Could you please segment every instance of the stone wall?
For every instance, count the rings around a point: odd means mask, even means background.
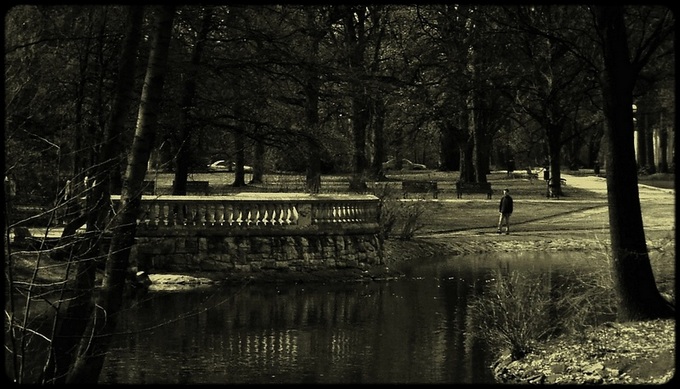
[[[184,272],[190,271],[243,272],[254,272],[267,269],[274,269],[296,271],[355,268],[363,270],[383,263],[382,252],[382,243],[376,231],[358,230],[360,231],[337,230],[333,232],[316,230],[296,231],[285,234],[279,234],[270,236],[257,234],[203,234],[199,232],[159,236],[138,236],[132,251],[131,259],[138,269],[149,272],[170,271]]]

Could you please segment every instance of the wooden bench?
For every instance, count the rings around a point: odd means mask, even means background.
[[[193,193],[191,194],[196,194],[196,193],[200,194],[209,195],[209,181],[186,181],[186,193],[188,194]],[[175,184],[175,181],[173,181],[173,188]]]
[[[538,173],[534,173],[530,168],[527,168],[526,170],[529,180],[532,184],[534,179],[538,179]]]
[[[402,185],[403,197],[407,198],[409,193],[432,193],[434,199],[438,197],[437,181],[402,181]]]
[[[456,188],[457,198],[461,198],[464,193],[468,194],[477,193],[482,193],[487,195],[487,199],[491,199],[493,192],[491,186],[491,184],[487,182],[483,183],[471,182],[466,182],[456,181]]]

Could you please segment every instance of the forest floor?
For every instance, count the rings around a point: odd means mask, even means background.
[[[510,235],[496,233],[498,194],[490,201],[482,195],[469,195],[457,200],[452,182],[456,179],[449,174],[429,171],[400,174],[391,177],[396,187],[402,180],[417,179],[437,180],[441,190],[437,200],[424,196],[402,200],[403,204],[410,202],[422,206],[421,225],[410,240],[386,239],[384,248],[385,266],[364,276],[376,279],[397,275],[398,262],[421,261],[447,254],[464,254],[494,251],[565,250],[581,256],[606,256],[609,239],[609,221],[604,178],[591,175],[562,175],[568,180],[560,199],[545,198],[544,182],[502,172],[492,173],[489,178],[496,194],[503,188],[509,188],[515,202]],[[501,356],[493,368],[498,382],[523,383],[608,384],[613,383],[654,384],[670,382],[675,372],[675,319],[624,323],[606,323],[583,333],[560,337],[536,346],[534,351],[518,361],[512,361],[506,356]],[[666,178],[658,187],[640,184],[639,193],[646,238],[655,279],[659,290],[671,299],[675,299],[675,191]],[[205,275],[154,275],[157,285],[190,284],[214,281]],[[42,257],[38,279],[44,281],[60,281],[63,277],[63,265]],[[13,269],[15,278],[20,279],[34,275],[35,257],[25,254],[15,256]],[[320,279],[333,276],[320,274],[313,277]],[[218,176],[210,175],[212,182]]]

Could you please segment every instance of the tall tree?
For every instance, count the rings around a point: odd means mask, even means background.
[[[606,166],[611,244],[611,265],[618,301],[619,320],[626,321],[674,317],[674,307],[662,298],[657,288],[651,266],[645,238],[638,188],[633,132],[632,95],[636,77],[644,63],[663,40],[665,19],[663,15],[657,21],[657,35],[651,37],[632,63],[629,54],[628,38],[623,6],[594,6],[593,11],[596,23],[595,27],[600,39],[603,60],[602,87],[604,102],[604,112],[607,122],[606,132],[608,147]]]
[[[109,345],[115,331],[121,306],[130,251],[135,239],[137,216],[140,210],[142,186],[146,173],[147,165],[155,136],[167,64],[167,60],[175,10],[175,6],[162,6],[157,19],[155,33],[149,57],[144,85],[141,98],[135,135],[125,175],[123,188],[117,217],[113,221],[112,234],[103,283],[96,305],[103,313],[96,312],[91,315],[91,337],[82,338],[77,357],[67,379],[67,383],[97,383]]]
[[[58,324],[52,338],[52,352],[54,357],[50,359],[46,371],[45,382],[65,383],[67,371],[72,365],[78,341],[84,334],[87,321],[93,310],[92,297],[94,290],[96,271],[98,264],[96,258],[99,254],[101,238],[110,200],[109,189],[110,176],[118,171],[118,159],[115,147],[123,133],[125,120],[132,100],[131,96],[134,83],[134,75],[143,19],[143,6],[132,6],[129,10],[126,37],[121,49],[121,60],[118,75],[117,90],[101,149],[93,177],[96,183],[88,192],[86,209],[82,220],[87,222],[86,237],[89,247],[75,259],[76,267],[76,293],[74,298],[70,300],[65,315],[56,318]]]
[[[192,135],[194,131],[191,120],[196,92],[198,72],[205,45],[205,42],[210,28],[212,13],[212,9],[210,7],[203,9],[201,25],[198,30],[187,73],[184,79],[179,110],[180,114],[179,121],[179,130],[180,136],[176,160],[174,184],[173,185],[173,195],[182,195],[186,194],[186,185],[189,168],[189,164],[192,151]]]

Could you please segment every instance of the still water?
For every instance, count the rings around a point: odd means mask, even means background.
[[[483,293],[498,266],[542,274],[569,273],[576,262],[563,257],[575,254],[536,252],[524,252],[452,257],[420,264],[411,264],[403,270],[407,276],[394,281],[329,284],[262,285],[210,288],[178,292],[150,292],[136,300],[119,323],[120,336],[116,338],[108,355],[100,379],[101,384],[222,384],[245,383],[494,383],[489,367],[493,358],[477,334],[467,306],[472,297]]]

